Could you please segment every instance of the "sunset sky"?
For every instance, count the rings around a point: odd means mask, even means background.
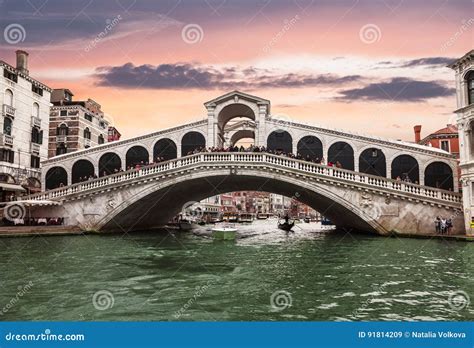
[[[75,0],[0,0],[0,59],[15,65],[15,49],[26,49],[30,54],[29,74],[53,88],[70,88],[77,100],[91,98],[99,103],[125,138],[204,118],[206,113],[203,103],[229,91],[236,89],[271,100],[273,114],[297,121],[397,139],[412,140],[414,124],[423,124],[423,136],[454,121],[452,111],[456,108],[454,93],[454,73],[445,65],[473,48],[474,4],[471,0],[240,0],[159,0]],[[13,24],[24,29],[23,41],[7,36],[7,27]]]

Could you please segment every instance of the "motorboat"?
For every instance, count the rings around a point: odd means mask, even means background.
[[[213,238],[215,239],[224,240],[234,240],[236,237],[237,229],[232,226],[226,225],[222,225],[224,226],[218,226],[211,229]]]

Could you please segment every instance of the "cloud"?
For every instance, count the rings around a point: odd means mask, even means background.
[[[290,88],[324,86],[335,86],[361,80],[361,75],[338,76],[333,74],[297,74],[293,73],[285,74],[275,74],[268,70],[249,67],[243,69],[236,67],[225,67],[219,69],[207,66],[193,65],[188,63],[166,64],[155,66],[147,64],[136,66],[132,63],[128,63],[121,66],[98,68],[96,75],[98,85],[122,88],[155,89],[191,89],[195,88],[216,89],[230,89],[243,88],[247,89],[266,88]]]
[[[431,68],[436,67],[440,67],[444,68],[449,64],[456,60],[456,58],[446,57],[427,57],[421,58],[408,60],[396,61],[382,61],[378,62],[378,65],[387,68],[406,68],[423,67],[427,67]]]
[[[447,87],[441,81],[421,81],[403,77],[397,77],[388,81],[373,83],[361,88],[351,89],[347,89],[340,92],[341,96],[336,99],[351,101],[369,100],[370,101],[397,101],[418,102],[433,98],[450,96],[455,93],[455,89]]]
[[[443,66],[443,67],[451,63],[456,60],[456,58],[444,57],[426,57],[428,58],[423,58],[410,60],[405,62],[400,66],[402,67],[406,67],[425,66]]]

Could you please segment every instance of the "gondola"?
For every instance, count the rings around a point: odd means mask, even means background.
[[[294,221],[290,222],[282,222],[284,223],[279,222],[278,224],[278,228],[283,230],[286,231],[290,231],[293,227],[295,223]]]

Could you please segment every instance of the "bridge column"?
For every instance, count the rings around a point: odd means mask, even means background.
[[[258,103],[258,115],[256,115],[257,120],[256,118],[255,141],[255,145],[258,146],[266,146],[266,136],[265,138],[266,132],[266,116],[268,113],[268,105],[264,103]]]
[[[217,126],[218,128],[218,126],[215,114],[215,110],[216,106],[215,104],[212,104],[207,106],[208,116],[208,122],[206,142],[206,147],[211,147],[216,146],[216,139],[218,132]]]
[[[359,172],[360,170],[359,161],[360,163],[359,157],[360,159],[360,154],[361,154],[360,150],[356,150],[355,152],[354,150],[354,171]]]
[[[421,166],[420,164],[419,166],[419,181],[420,179],[419,184],[421,185],[425,185],[425,171],[426,165]]]

